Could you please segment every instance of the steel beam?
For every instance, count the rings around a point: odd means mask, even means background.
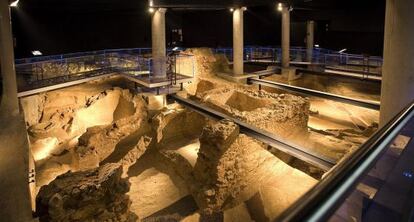
[[[340,102],[344,103],[358,106],[371,109],[378,110],[380,109],[380,103],[375,101],[362,100],[329,93],[301,87],[289,85],[272,81],[255,78],[249,78],[248,82],[252,84],[257,84],[262,86],[266,86],[287,91],[293,93],[299,94],[305,96],[313,96],[323,98]]]
[[[210,118],[217,119],[217,120],[226,119],[230,120],[239,125],[241,132],[249,136],[267,144],[281,151],[297,158],[321,169],[327,171],[333,167],[336,163],[336,161],[327,157],[322,156],[300,147],[290,143],[279,137],[256,127],[222,113],[198,103],[188,99],[186,99],[174,94],[172,94],[167,97],[186,107]]]

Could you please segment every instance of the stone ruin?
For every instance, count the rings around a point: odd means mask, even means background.
[[[287,165],[267,151],[265,145],[239,132],[238,126],[229,121],[213,122],[196,113],[189,111],[178,105],[173,105],[150,112],[146,101],[139,95],[134,96],[125,90],[104,90],[94,96],[85,96],[85,101],[78,98],[66,102],[71,109],[67,117],[60,115],[64,110],[53,111],[55,107],[43,104],[42,115],[33,114],[34,125],[45,122],[57,123],[56,128],[67,126],[61,136],[56,137],[60,142],[79,134],[71,129],[81,132],[86,131],[79,138],[79,143],[63,155],[73,157],[69,169],[82,171],[75,173],[65,173],[40,190],[38,197],[39,216],[50,221],[61,221],[72,215],[82,221],[89,221],[88,216],[99,214],[112,205],[100,204],[100,208],[84,209],[84,205],[69,205],[64,201],[76,199],[78,194],[56,188],[64,180],[84,182],[79,177],[99,183],[100,179],[93,179],[94,172],[100,172],[107,167],[106,162],[117,162],[116,166],[121,168],[120,178],[135,177],[135,165],[144,153],[153,146],[149,155],[159,155],[155,159],[170,167],[184,181],[188,194],[193,196],[201,215],[205,218],[210,218],[233,209],[246,209],[245,202],[260,191],[262,185],[267,183],[268,178],[272,178],[274,171],[267,171],[273,167],[283,173],[293,171]],[[300,109],[306,110],[306,100],[290,103],[289,99],[278,97],[277,103],[283,110],[282,114],[265,113],[272,109],[274,95],[250,91],[245,89],[235,88],[221,92],[215,90],[214,83],[207,83],[196,91],[199,99],[216,108],[221,108],[233,116],[249,119],[253,123],[259,123],[266,115],[271,120],[277,120],[279,125],[287,128],[286,121],[304,127],[307,122],[306,115],[299,115]],[[200,150],[177,150],[170,144],[182,139],[200,141]],[[51,133],[42,127],[30,128],[34,138],[42,138],[41,133]],[[97,119],[93,122],[83,125],[77,124],[82,120],[98,118],[102,115],[108,115],[103,119]],[[134,137],[128,146],[119,150],[117,149],[126,144],[118,145]],[[299,175],[303,180],[313,182],[307,175]],[[44,180],[40,186],[53,180],[54,176]],[[68,171],[65,166],[56,175]],[[126,221],[112,217],[111,221]],[[135,213],[141,217],[137,208],[133,208]],[[55,194],[63,200],[54,199]],[[118,202],[125,207],[127,202]],[[97,200],[92,205],[106,199]],[[113,214],[115,209],[107,210]],[[253,121],[258,113],[257,122]],[[63,118],[56,120],[52,116]],[[191,162],[187,159],[191,153]],[[102,185],[96,185],[99,191]],[[64,203],[59,209],[60,201]],[[106,107],[112,107],[108,111]],[[57,205],[52,201],[58,201]]]
[[[310,105],[308,99],[302,97],[286,94],[278,94],[248,89],[234,88],[227,86],[220,86],[206,80],[202,80],[198,84],[196,93],[192,98],[200,101],[212,108],[257,127],[280,136],[285,137],[297,133],[307,131]]]
[[[239,135],[239,127],[231,121],[222,121],[218,124],[204,128],[200,141],[201,145],[198,155],[197,163],[194,168],[194,175],[196,183],[200,184],[194,195],[199,207],[205,211],[205,213],[210,214],[221,211],[222,207],[229,198],[235,198],[243,185],[241,175],[233,173],[231,169],[233,167],[239,167],[236,159],[230,158],[230,156],[234,153],[226,153],[230,147]],[[227,154],[228,158],[224,157]]]
[[[84,222],[91,221],[115,221],[124,222],[135,221],[139,218],[129,210],[131,203],[130,199],[126,194],[129,190],[129,184],[127,180],[121,178],[122,172],[122,166],[119,164],[108,164],[95,169],[81,172],[68,172],[59,176],[48,185],[42,187],[36,199],[37,207],[37,213],[41,221],[80,221]]]
[[[201,145],[198,153],[198,157],[190,177],[187,176],[192,194],[200,210],[199,212],[203,220],[209,221],[228,216],[227,212],[237,209],[248,209],[251,219],[258,221],[261,216],[272,220],[293,203],[304,193],[314,185],[317,181],[304,173],[291,167],[266,150],[266,146],[254,139],[240,133],[238,125],[228,120],[223,120],[215,124],[205,127],[200,138]],[[256,207],[263,208],[263,215],[259,216],[253,212]],[[181,165],[188,171],[188,164],[181,160]],[[291,185],[301,180],[302,186],[296,187]],[[267,198],[268,195],[277,198]]]
[[[95,126],[87,129],[86,133],[79,138],[79,143],[74,152],[74,157],[75,167],[80,170],[89,169],[99,166],[98,164],[113,153],[119,141],[127,137],[141,128],[146,126],[147,120],[147,112],[144,101],[140,96],[136,96],[128,99],[129,101],[133,101],[135,110],[133,115],[114,121],[112,124],[104,126]]]

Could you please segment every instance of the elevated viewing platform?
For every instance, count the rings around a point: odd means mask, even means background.
[[[79,53],[23,59],[16,60],[16,70],[19,93],[19,97],[21,97],[75,85],[107,77],[120,76],[132,81],[138,85],[149,89],[167,87],[181,84],[187,82],[191,82],[194,76],[194,62],[192,56],[179,53],[174,53],[170,52],[169,56],[156,60],[151,57],[151,49],[143,48],[108,50]],[[166,75],[161,77],[154,76],[154,64],[161,62],[166,68]]]
[[[135,83],[139,86],[151,89],[179,85],[191,81],[195,76],[194,60],[193,56],[168,50],[169,56],[154,60],[151,56],[152,48],[132,48],[130,49],[117,49],[37,57],[16,60],[16,69],[19,93],[19,97],[21,97],[75,85],[103,78],[115,76],[121,76]],[[337,75],[348,77],[381,81],[382,58],[341,53],[321,48],[315,48],[312,57],[312,61],[308,61],[306,48],[294,47],[290,49],[290,64],[303,73],[309,72],[318,74]],[[245,47],[244,52],[244,62],[263,65],[278,68],[281,60],[281,49],[268,47]],[[218,48],[212,50],[215,54],[225,56],[231,66],[233,59],[233,48]],[[154,77],[154,63],[165,63],[167,70],[167,75],[163,77]],[[256,71],[251,74],[265,75],[275,73],[270,71]]]

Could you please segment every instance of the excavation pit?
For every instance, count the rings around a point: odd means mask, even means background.
[[[260,108],[266,107],[270,102],[263,99],[255,98],[244,93],[238,92],[240,91],[236,91],[231,94],[231,95],[229,99],[225,102],[225,104],[242,112],[248,112],[256,110]]]

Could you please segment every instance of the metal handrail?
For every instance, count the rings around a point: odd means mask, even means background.
[[[361,178],[368,172],[402,130],[414,116],[414,102],[402,111],[386,125],[376,132],[370,139],[351,155],[347,157],[327,174],[325,178],[320,182],[280,216],[275,221],[327,221],[331,215],[333,215],[342,202],[357,184]]]
[[[288,84],[281,83],[253,77],[248,79],[248,83],[261,85],[283,90],[293,93],[299,94],[305,96],[313,96],[327,99],[344,103],[363,107],[375,110],[380,110],[380,103],[376,101],[366,100],[353,98],[344,96],[316,90],[297,86],[293,86]]]

